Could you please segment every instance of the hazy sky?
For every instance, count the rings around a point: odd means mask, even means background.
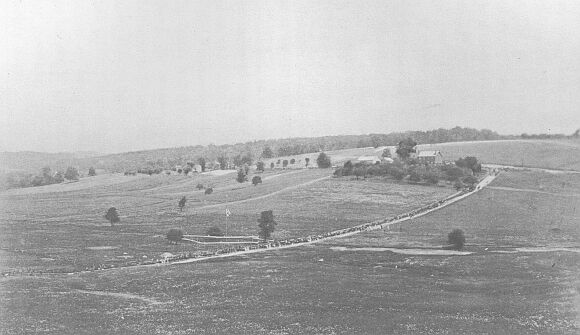
[[[335,1],[190,1],[107,0],[91,1],[5,1],[0,1],[0,151],[7,150],[114,152],[185,145],[233,143],[256,139],[432,129],[457,125],[492,129],[502,133],[571,133],[580,126],[580,1],[439,1]]]

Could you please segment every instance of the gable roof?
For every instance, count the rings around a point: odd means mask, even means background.
[[[420,151],[417,156],[418,157],[433,157],[439,155],[441,155],[441,152],[439,151]]]

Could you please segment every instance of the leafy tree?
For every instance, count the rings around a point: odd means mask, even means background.
[[[35,187],[38,186],[42,186],[44,184],[44,180],[43,177],[39,176],[34,176],[31,181],[31,185]]]
[[[399,142],[398,147],[396,151],[397,154],[401,160],[407,160],[410,156],[411,153],[415,153],[416,151],[415,146],[416,148],[417,143],[411,138],[409,137]]]
[[[110,222],[111,226],[113,226],[115,222],[116,223],[120,222],[120,219],[116,208],[114,207],[109,208],[109,209],[104,217]]]
[[[405,176],[406,175],[402,168],[397,167],[393,167],[389,170],[389,174],[398,180],[402,180]]]
[[[348,161],[344,163],[343,168],[343,175],[347,176],[352,174],[354,168],[352,163],[349,159]]]
[[[209,187],[205,189],[205,194],[208,195],[213,193],[213,188],[211,187]]]
[[[274,162],[271,162],[270,167],[272,169],[274,169],[275,165]]]
[[[457,167],[446,168],[445,173],[448,178],[446,179],[453,181],[453,180],[457,180],[465,175],[462,169],[458,167]]]
[[[183,168],[183,172],[186,176],[187,175],[192,171],[192,169],[188,164],[187,166]]]
[[[341,168],[337,168],[334,172],[333,175],[337,177],[342,177],[344,174],[344,167],[339,167]]]
[[[295,164],[295,160],[296,161],[293,157],[290,161],[290,164]]]
[[[283,168],[286,168],[288,165],[289,161],[287,160],[283,160]]]
[[[310,160],[309,156],[308,158],[307,156],[305,159],[305,166],[308,167]]]
[[[34,183],[33,182],[33,186],[37,186],[53,184],[54,182],[52,174],[51,168],[47,166],[42,168],[42,176],[40,179],[36,178],[33,179]]]
[[[391,158],[391,153],[389,148],[385,148],[383,151],[382,156],[383,157],[387,158]]]
[[[265,168],[264,167],[264,163],[263,161],[259,161],[257,164],[257,170],[263,172],[264,172]]]
[[[354,175],[355,175],[357,180],[361,177],[366,178],[367,170],[367,168],[363,166],[359,166],[355,168],[354,169]]]
[[[79,174],[77,169],[73,167],[68,167],[65,173],[64,177],[69,180],[78,180],[79,178]]]
[[[472,176],[468,176],[464,178],[463,179],[463,183],[468,184],[466,185],[472,186],[478,182],[478,179],[476,177]]]
[[[321,152],[318,157],[317,160],[317,164],[319,168],[327,168],[331,167],[331,161],[330,157],[323,152]]]
[[[55,175],[53,179],[54,182],[56,183],[60,183],[64,182],[64,176],[62,172],[58,171]]]
[[[458,191],[464,188],[464,184],[462,183],[460,179],[457,179],[454,184],[454,188]]]
[[[198,159],[198,163],[201,167],[202,172],[205,172],[206,170],[206,159],[203,157],[199,157]]]
[[[180,174],[184,171],[183,170],[182,168],[178,168],[177,171],[178,174]]]
[[[247,175],[244,170],[243,168],[239,168],[237,174],[236,181],[239,181],[237,182],[242,183],[248,180]]]
[[[205,188],[203,184],[199,183],[196,185],[196,188],[199,190],[201,190]]]
[[[252,179],[252,184],[255,186],[262,183],[262,178],[259,176],[254,176]]]
[[[96,172],[94,168],[94,167],[91,166],[88,171],[88,175],[91,176],[96,176]]]
[[[177,229],[173,228],[169,230],[166,236],[167,240],[171,243],[176,244],[183,239],[184,234],[183,233],[180,229]]]
[[[465,244],[466,238],[465,240],[464,232],[460,229],[453,229],[448,235],[448,242],[453,248],[457,250],[461,250]]]
[[[259,234],[260,237],[265,240],[270,239],[271,235],[274,231],[276,223],[274,219],[273,213],[272,209],[267,211],[262,211],[261,214],[260,218],[258,219],[259,225],[258,225],[260,229]]]
[[[225,235],[221,230],[220,228],[214,226],[212,227],[211,227],[207,230],[206,235],[211,236],[223,236]]]
[[[245,163],[243,166],[244,171],[246,175],[246,177],[249,173],[250,168],[248,163]]]
[[[455,163],[458,167],[461,167],[469,169],[474,173],[478,173],[481,172],[481,165],[478,161],[476,157],[470,156],[466,156],[468,157],[458,159]]]
[[[274,157],[274,154],[272,150],[269,146],[265,146],[263,150],[261,156],[263,158],[270,158]]]
[[[222,155],[218,157],[217,160],[220,166],[221,171],[222,170],[225,170],[228,166],[229,158],[224,155]]]
[[[180,209],[180,211],[183,211],[183,209],[185,205],[187,200],[185,196],[183,196],[179,201],[178,205]]]

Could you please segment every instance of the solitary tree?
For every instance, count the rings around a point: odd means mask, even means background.
[[[344,163],[343,168],[343,175],[347,176],[352,174],[353,170],[353,165],[351,161],[349,159],[348,161]]]
[[[183,233],[180,229],[177,229],[173,228],[169,230],[166,236],[170,243],[176,244],[183,239],[184,234]]]
[[[178,205],[180,209],[180,211],[183,211],[183,209],[185,205],[187,200],[185,196],[183,196],[179,201]]]
[[[238,183],[242,183],[246,181],[247,181],[247,176],[243,168],[239,168],[237,174],[236,181],[240,182]]]
[[[119,218],[117,210],[115,207],[113,207],[109,208],[109,209],[104,217],[110,222],[111,226],[113,226],[115,222],[116,223],[120,222],[120,218]]]
[[[188,175],[192,170],[191,166],[188,165],[183,168],[183,173],[186,175]]]
[[[319,168],[327,168],[331,167],[331,162],[330,157],[323,152],[321,152],[318,157],[317,160],[317,164]]]
[[[211,187],[209,187],[205,189],[205,194],[208,195],[213,193],[213,188]]]
[[[224,155],[222,155],[218,157],[217,160],[220,166],[221,171],[222,170],[225,170],[227,168],[229,159]]]
[[[68,167],[65,173],[64,177],[69,180],[78,180],[79,178],[79,174],[77,169],[72,167]]]
[[[275,165],[275,163],[273,162],[270,163],[270,168],[273,169],[274,169]]]
[[[307,156],[305,159],[305,166],[308,167],[310,160],[309,156],[308,158]]]
[[[96,172],[94,168],[95,167],[90,167],[88,171],[88,175],[91,176],[96,176]]]
[[[287,161],[289,160],[283,160],[283,168],[286,168],[287,167],[289,162]]]
[[[260,237],[265,240],[270,239],[271,235],[274,231],[276,223],[274,219],[273,213],[272,209],[267,211],[262,211],[261,214],[260,218],[258,219],[260,231],[259,234]]]
[[[254,176],[252,179],[252,184],[255,186],[262,183],[262,178],[259,176]]]
[[[64,182],[64,177],[62,172],[58,171],[54,176],[53,181],[56,183],[60,183]]]
[[[198,190],[201,190],[205,188],[203,184],[199,183],[198,183],[196,187]]]
[[[462,249],[464,245],[466,240],[463,231],[460,229],[453,229],[448,235],[448,242],[451,246],[454,249],[458,250]]]
[[[290,161],[290,164],[295,164],[295,160],[293,157]]]
[[[257,170],[263,172],[264,172],[265,168],[264,167],[264,163],[263,161],[259,161],[258,163],[257,161]]]

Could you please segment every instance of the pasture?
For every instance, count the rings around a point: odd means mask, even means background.
[[[228,220],[229,235],[256,235],[259,212],[271,208],[278,223],[273,236],[280,239],[325,232],[403,213],[454,193],[451,187],[430,187],[377,179],[328,178],[332,170],[265,170],[262,185],[238,184],[233,173],[224,175],[168,176],[132,176],[104,175],[69,184],[8,191],[0,194],[4,210],[0,215],[1,234],[0,270],[11,275],[0,278],[0,334],[226,334],[467,334],[577,334],[580,330],[580,226],[580,191],[580,175],[533,172],[504,172],[487,188],[467,198],[433,213],[383,229],[301,247],[179,265],[122,267],[147,259],[158,259],[163,252],[176,253],[206,247],[188,243],[169,245],[164,236],[169,228],[182,228],[185,234],[203,234],[210,226],[225,228],[225,207],[233,213]],[[465,231],[467,242],[462,253],[442,250],[448,233],[456,227]],[[533,160],[540,167],[563,168],[574,159],[560,156],[550,161],[541,157]],[[110,205],[118,208],[122,221],[112,228],[103,216]],[[118,267],[101,271],[77,272],[104,263]],[[467,145],[455,154],[483,156]],[[194,187],[199,183],[215,188],[210,196]],[[182,213],[176,203],[182,195],[189,199]],[[488,163],[509,164],[496,153]],[[59,271],[76,272],[64,276]],[[559,146],[559,155],[567,152]]]
[[[183,265],[120,269],[62,277],[8,278],[2,281],[2,299],[6,302],[2,327],[15,333],[40,332],[67,334],[91,333],[156,334],[236,333],[267,334],[429,334],[438,333],[461,334],[469,333],[516,334],[576,334],[578,330],[578,276],[580,269],[578,258],[578,213],[572,210],[575,200],[561,204],[563,197],[555,195],[540,201],[534,197],[537,209],[519,208],[528,203],[532,194],[486,189],[458,203],[391,229],[374,231],[304,247]],[[464,228],[467,238],[466,255],[400,254],[382,248],[439,248],[452,228]],[[509,173],[497,181],[499,186],[511,178]]]
[[[470,156],[475,156],[483,163],[533,167],[552,169],[573,170],[580,170],[580,141],[576,140],[500,140],[496,141],[466,142],[454,142],[434,144],[419,145],[418,150],[441,150],[445,160],[455,160],[461,157]]]

